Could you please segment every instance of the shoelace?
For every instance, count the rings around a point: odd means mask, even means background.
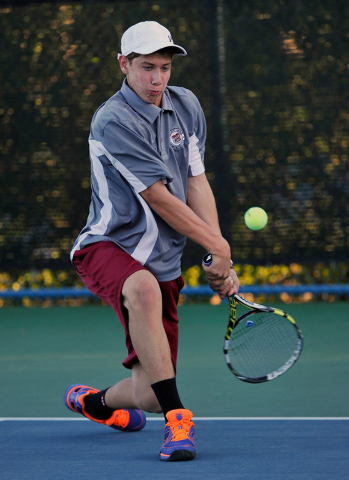
[[[115,425],[124,428],[126,427],[129,421],[129,412],[126,410],[115,410],[109,419],[105,422],[107,426]]]
[[[173,437],[172,440],[176,441],[179,440],[183,440],[187,438],[189,433],[190,428],[193,424],[192,422],[188,421],[183,421],[183,419],[180,420],[175,422],[168,423],[167,425],[169,425],[171,429]]]

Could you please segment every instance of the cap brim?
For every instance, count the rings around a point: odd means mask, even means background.
[[[165,44],[153,43],[155,44],[151,44],[144,47],[140,47],[129,53],[136,53],[144,55],[150,54],[163,49],[166,48],[170,48],[173,50],[173,54],[175,55],[186,56],[187,54],[186,50],[180,46],[172,43]]]

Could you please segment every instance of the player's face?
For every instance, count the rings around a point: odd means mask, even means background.
[[[134,58],[131,63],[125,57],[121,57],[120,62],[121,69],[127,76],[127,81],[128,85],[144,102],[154,104],[159,107],[161,104],[162,96],[170,77],[171,69],[171,56],[165,56],[155,53]]]

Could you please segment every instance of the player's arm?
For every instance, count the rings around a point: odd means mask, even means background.
[[[190,207],[170,193],[161,180],[156,182],[140,194],[154,211],[175,230],[199,244],[213,255],[215,259],[214,273],[216,278],[220,285],[215,289],[219,295],[223,297],[227,295],[232,287],[232,282],[224,282],[230,275],[230,247],[228,243],[222,236],[216,225],[212,226],[197,215]]]
[[[215,199],[205,173],[188,178],[187,202],[189,207],[205,222],[221,234]],[[210,267],[203,266],[208,282],[212,289],[218,292],[217,287],[221,283],[220,279],[216,277],[216,263],[217,259],[213,256],[213,261]],[[228,294],[237,293],[240,283],[236,274],[235,270],[231,269],[230,274],[233,283],[233,287]]]
[[[187,187],[187,204],[199,217],[218,232],[221,234],[218,217],[215,199],[205,173],[188,178]]]

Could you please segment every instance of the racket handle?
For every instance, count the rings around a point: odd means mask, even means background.
[[[210,266],[212,263],[212,255],[209,253],[208,253],[204,255],[202,259],[202,263],[206,266]],[[233,267],[233,262],[234,261],[230,260],[230,266]]]
[[[212,255],[209,253],[208,253],[204,255],[202,259],[202,263],[206,266],[210,266],[212,262]]]

